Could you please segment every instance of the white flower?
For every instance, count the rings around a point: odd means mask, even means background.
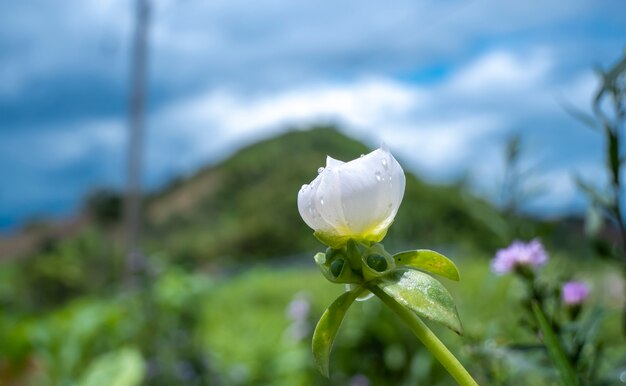
[[[358,240],[373,242],[380,242],[394,219],[403,197],[405,188],[405,175],[400,165],[385,147],[346,163],[327,157],[326,167],[318,169],[319,175],[308,185],[303,185],[298,195],[298,207],[300,214],[309,227],[315,230],[315,234],[325,243],[334,247],[340,245],[351,238]]]

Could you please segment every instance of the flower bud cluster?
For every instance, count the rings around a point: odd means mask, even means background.
[[[350,239],[345,246],[340,248],[327,248],[326,253],[319,253],[315,256],[315,260],[325,276],[331,282],[338,283],[359,284],[377,278],[395,268],[396,265],[393,257],[384,249],[383,245],[377,243],[370,246]]]

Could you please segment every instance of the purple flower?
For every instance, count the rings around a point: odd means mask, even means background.
[[[369,386],[370,384],[370,380],[365,375],[361,374],[356,375],[350,379],[350,386]]]
[[[498,250],[491,263],[492,271],[498,274],[504,274],[512,271],[517,267],[525,266],[528,267],[538,267],[544,265],[548,259],[548,255],[540,241],[534,238],[531,242],[525,243],[518,241],[513,242],[509,247]]]
[[[588,287],[585,283],[576,281],[571,281],[564,284],[562,290],[562,300],[565,304],[570,305],[579,305],[585,301],[588,296],[590,291]]]

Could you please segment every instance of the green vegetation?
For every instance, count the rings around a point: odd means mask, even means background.
[[[145,235],[146,266],[135,289],[122,288],[118,199],[110,194],[92,196],[81,226],[69,233],[34,231],[29,251],[0,265],[0,380],[9,385],[100,385],[104,378],[109,385],[130,386],[140,384],[161,385],[348,385],[366,377],[372,385],[451,385],[451,379],[401,322],[375,299],[351,307],[331,354],[331,381],[318,374],[310,349],[312,329],[326,306],[344,290],[327,282],[315,267],[312,254],[323,249],[298,214],[296,202],[299,187],[313,178],[317,168],[325,163],[326,154],[347,161],[370,149],[327,126],[305,131],[294,131],[247,147],[218,165],[212,166],[151,196],[146,204]],[[585,258],[586,248],[573,229],[556,223],[541,223],[525,218],[505,218],[493,206],[470,195],[462,186],[432,186],[407,173],[407,185],[403,204],[385,242],[391,250],[400,251],[408,246],[443,250],[460,268],[462,283],[441,279],[456,301],[465,333],[462,338],[447,330],[432,326],[481,384],[497,385],[520,384],[551,385],[558,379],[541,349],[517,344],[536,338],[519,326],[518,300],[523,289],[508,277],[495,277],[489,270],[488,257],[515,237],[543,236],[553,255],[543,281],[582,272],[601,289],[613,266]],[[616,377],[610,371],[620,359],[620,340],[611,335],[619,322],[615,297],[598,290],[594,296],[598,309],[588,313],[605,315],[595,326],[595,338],[607,345],[602,369],[610,380]],[[576,256],[552,246],[565,245]]]
[[[88,297],[71,302],[45,315],[15,317],[2,312],[0,319],[3,345],[0,352],[3,358],[13,358],[12,370],[37,385],[74,385],[76,380],[91,379],[95,367],[107,358],[107,366],[147,368],[142,378],[150,385],[186,384],[305,385],[345,385],[354,375],[363,374],[375,385],[412,385],[419,382],[431,385],[451,385],[449,376],[394,315],[378,301],[359,302],[350,310],[333,349],[331,365],[333,375],[330,381],[324,380],[315,367],[310,347],[312,330],[324,307],[341,292],[341,287],[329,285],[315,269],[276,269],[260,267],[229,278],[211,280],[200,274],[187,274],[174,268],[162,273],[144,290],[96,298]],[[516,384],[547,384],[540,381],[555,378],[539,353],[505,344],[532,338],[516,326],[516,302],[523,290],[508,278],[499,278],[490,273],[488,267],[471,259],[462,259],[459,265],[464,274],[463,285],[445,280],[458,304],[465,331],[463,338],[443,328],[437,334],[454,350],[482,384],[508,384],[494,382],[492,377],[500,377]],[[619,343],[610,332],[617,328],[619,315],[616,310],[597,334],[612,347],[603,370],[619,358]],[[589,266],[591,278],[600,281],[607,271]],[[311,306],[295,316],[293,302],[302,302]],[[110,359],[116,356],[132,356],[132,363]],[[565,262],[558,258],[552,264],[555,269]],[[482,361],[494,361],[498,366],[486,367]],[[611,300],[597,295],[598,305]]]

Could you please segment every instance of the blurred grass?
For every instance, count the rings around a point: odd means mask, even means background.
[[[257,267],[230,278],[212,280],[202,274],[189,274],[177,269],[164,270],[147,292],[121,293],[99,298],[85,297],[44,315],[18,318],[3,312],[0,316],[3,355],[16,358],[22,354],[36,361],[40,373],[33,373],[38,385],[71,385],[75,379],[88,378],[93,366],[102,357],[130,347],[139,347],[143,366],[180,366],[181,356],[175,347],[186,339],[196,348],[196,354],[206,359],[203,378],[196,374],[194,379],[207,381],[209,376],[223,384],[268,385],[345,385],[354,374],[365,374],[374,385],[398,384],[409,385],[419,381],[434,385],[450,385],[452,381],[403,325],[375,299],[359,303],[350,310],[340,332],[332,355],[330,383],[321,378],[314,367],[310,347],[311,330],[326,306],[343,291],[343,287],[326,282],[311,262],[311,268],[282,268]],[[465,330],[465,338],[433,325],[442,339],[480,379],[483,370],[473,354],[474,350],[500,347],[512,342],[532,339],[517,326],[519,311],[515,299],[520,297],[522,288],[509,277],[497,277],[491,273],[486,262],[467,256],[457,260],[463,279],[458,283],[442,279],[456,300]],[[503,352],[499,354],[508,372],[517,373],[517,379],[540,385],[544,376],[524,354]],[[306,336],[300,340],[289,333],[292,324],[287,311],[293,298],[308,299],[312,311],[306,315]],[[618,328],[619,318],[611,297],[594,290],[596,304],[606,306],[610,316],[597,331],[614,340],[610,333]],[[591,263],[585,267],[586,277],[600,287],[611,267]],[[556,256],[545,272],[561,268],[565,262]],[[180,317],[196,320],[191,324],[181,323]],[[161,342],[151,351],[155,338]],[[166,361],[158,356],[171,356]]]

